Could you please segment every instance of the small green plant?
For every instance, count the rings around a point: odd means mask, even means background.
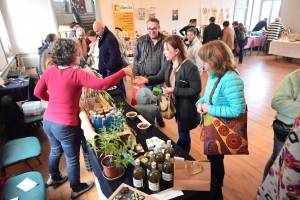
[[[115,166],[118,168],[121,163],[125,168],[126,168],[128,164],[129,164],[134,161],[134,159],[132,155],[132,151],[127,151],[131,149],[132,145],[131,137],[130,136],[126,139],[125,135],[123,134],[122,127],[116,123],[113,123],[110,132],[107,132],[106,128],[100,129],[99,131],[99,135],[96,136],[92,139],[87,142],[91,144],[91,148],[100,153],[99,157],[104,156],[109,156],[109,166]],[[125,153],[128,155],[125,157],[123,157],[123,153]]]

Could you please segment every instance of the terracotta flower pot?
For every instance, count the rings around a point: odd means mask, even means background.
[[[113,178],[117,177],[118,173],[118,168],[117,170],[116,166],[106,166],[105,163],[106,160],[110,158],[107,156],[105,157],[101,160],[101,163],[103,167],[103,171],[105,176],[109,178]]]

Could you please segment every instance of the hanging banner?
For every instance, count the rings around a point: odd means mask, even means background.
[[[135,28],[134,27],[134,17],[133,8],[132,4],[114,4],[113,6],[114,14],[114,18],[115,26],[116,30],[118,28],[123,30],[122,34],[120,35],[127,37],[133,37]],[[126,36],[126,31],[129,34],[127,35]]]
[[[138,20],[145,20],[145,8],[139,8],[138,11]]]
[[[211,17],[215,17],[215,23],[221,25],[222,25],[224,21],[229,20],[230,16],[230,7],[226,8],[218,7],[211,7],[213,8],[203,7],[205,8],[201,8],[201,19],[202,25],[208,25],[209,23],[209,18]]]

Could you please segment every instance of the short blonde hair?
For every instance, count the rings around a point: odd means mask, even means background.
[[[234,60],[233,54],[231,50],[223,41],[219,40],[216,40],[209,42],[202,46],[199,50],[198,54],[202,61],[203,61],[207,63],[211,66],[211,71],[216,73],[217,77],[222,77],[226,72],[226,71],[230,70],[232,71],[236,69],[236,66]]]

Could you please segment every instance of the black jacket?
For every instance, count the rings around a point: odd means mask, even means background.
[[[252,31],[259,31],[263,28],[265,28],[266,31],[267,29],[267,21],[263,20],[262,20],[258,22],[255,26]]]
[[[181,123],[182,127],[182,131],[187,131],[196,128],[200,121],[200,116],[197,112],[196,103],[200,97],[201,87],[201,81],[199,71],[197,67],[188,59],[181,67],[176,74],[175,81],[175,87],[173,93],[175,97],[176,117]],[[149,85],[156,85],[165,82],[168,87],[171,87],[169,79],[170,77],[170,73],[172,70],[172,62],[168,60],[162,69],[156,76],[148,77]]]
[[[204,44],[211,41],[216,40],[217,40],[219,36],[221,39],[222,35],[222,34],[220,26],[214,23],[210,23],[204,30],[203,37],[203,41],[202,43]]]
[[[105,29],[103,34],[99,41],[99,62],[98,67],[101,72],[105,71],[116,72],[122,69],[122,60],[119,45],[117,40],[114,34],[105,26]]]
[[[200,33],[199,29],[194,26],[188,26],[190,25],[184,27],[178,32],[183,36],[185,36],[187,34],[187,30],[190,28],[196,28],[197,34],[195,35],[199,35]]]

